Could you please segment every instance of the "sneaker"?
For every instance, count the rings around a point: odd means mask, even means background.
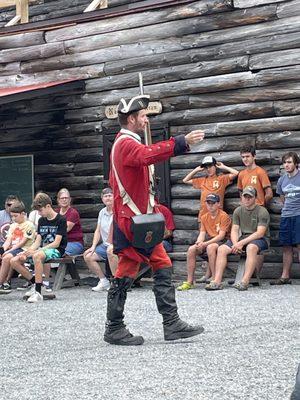
[[[32,284],[31,282],[27,281],[23,284],[23,285],[17,288],[18,291],[22,291],[30,289],[30,288]]]
[[[9,282],[4,282],[3,284],[4,288],[8,289],[7,290],[11,289],[11,283]]]
[[[190,282],[183,282],[182,285],[178,286],[177,289],[179,291],[184,291],[192,289],[194,289],[194,285],[189,283]]]
[[[102,281],[100,280],[96,287],[95,285],[95,287],[92,288],[92,291],[97,292],[105,291],[109,290],[110,286],[110,284],[109,280],[106,279]]]
[[[27,297],[29,297],[35,293],[35,284],[31,284],[29,287],[29,289],[25,294],[24,296]]]
[[[6,284],[2,284],[1,286],[0,284],[0,294],[7,294],[11,293],[12,290],[6,286],[4,285]]]
[[[46,285],[44,283],[43,288],[45,293],[53,293],[53,290],[50,284]]]
[[[43,297],[40,293],[35,291],[28,299],[27,302],[31,303],[35,303],[43,301]]]

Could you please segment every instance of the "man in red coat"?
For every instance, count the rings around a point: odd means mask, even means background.
[[[148,124],[146,111],[149,101],[149,96],[138,96],[127,102],[122,98],[118,107],[119,122],[122,128],[116,138],[111,155],[111,163],[110,184],[113,190],[114,201],[113,243],[115,252],[119,258],[117,270],[108,293],[107,318],[104,340],[110,344],[125,345],[141,345],[144,341],[143,336],[133,336],[125,327],[123,314],[127,292],[138,272],[140,263],[149,263],[153,270],[154,285],[153,289],[155,296],[158,310],[163,316],[164,340],[174,340],[193,336],[202,333],[204,329],[200,326],[193,327],[181,320],[178,315],[175,297],[175,288],[171,281],[172,269],[172,263],[161,243],[149,249],[137,248],[132,246],[133,235],[131,230],[132,218],[135,214],[158,213],[154,201],[154,189],[152,184],[151,165],[168,159],[173,156],[183,154],[189,150],[189,145],[195,144],[202,140],[204,136],[203,131],[193,131],[186,135],[180,135],[174,138],[151,145],[142,145],[140,136]]]

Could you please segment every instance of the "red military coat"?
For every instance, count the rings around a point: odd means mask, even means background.
[[[150,145],[141,144],[139,135],[122,128],[117,137],[117,138],[124,133],[129,133],[136,138],[139,142],[131,138],[126,138],[118,141],[114,149],[114,164],[121,182],[127,192],[142,214],[147,213],[147,208],[149,200],[149,173],[148,166],[166,160],[175,155],[184,153],[188,150],[188,146],[183,135]],[[123,254],[126,247],[127,256],[131,258],[138,253],[130,245],[132,238],[132,234],[130,229],[131,223],[131,218],[134,214],[128,206],[123,204],[116,178],[112,167],[110,173],[110,183],[114,196],[114,222],[118,228],[124,235],[128,241],[126,244],[121,238],[114,228],[113,239],[116,254],[122,249]],[[137,261],[141,262],[140,257],[137,257]]]

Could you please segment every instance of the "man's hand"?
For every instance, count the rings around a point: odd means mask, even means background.
[[[243,243],[239,242],[238,242],[232,246],[232,253],[235,254],[240,254],[244,251],[242,250],[243,248]]]
[[[21,253],[18,254],[23,255],[27,256],[25,257],[30,257],[38,250],[28,249],[27,250]]]
[[[220,169],[224,169],[224,164],[223,163],[219,161],[219,162],[216,163],[216,166]]]
[[[198,242],[198,241],[196,242],[197,250],[198,250],[202,252],[204,251],[206,246],[205,246],[203,242]]]
[[[84,255],[86,255],[91,254],[91,255],[95,252],[95,248],[96,247],[92,246],[91,247],[87,249],[84,253]]]
[[[198,130],[194,130],[196,131],[192,131],[186,135],[185,136],[186,141],[188,145],[191,145],[196,144],[204,139],[205,134],[204,131]]]

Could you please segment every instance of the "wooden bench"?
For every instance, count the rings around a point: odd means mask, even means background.
[[[236,274],[234,279],[228,279],[228,284],[235,284],[240,282],[244,274],[245,270],[246,254],[240,256],[238,255],[230,254],[227,258],[227,262],[234,262],[237,266],[236,270],[231,267],[232,266],[227,265],[228,270],[229,270]],[[262,264],[258,266],[259,268],[255,270],[251,279],[250,282],[253,286],[261,286],[260,271],[262,267],[263,261]],[[187,252],[174,252],[168,254],[172,260],[177,259],[186,260],[186,256]],[[203,261],[207,262],[209,258],[205,255],[197,255],[197,261]],[[264,256],[269,254],[269,249],[261,252],[260,256]]]
[[[77,256],[65,256],[61,258],[52,259],[47,262],[52,264],[57,263],[59,264],[56,271],[54,280],[53,289],[55,291],[59,290],[64,287],[70,287],[70,285],[79,286],[80,284],[80,277],[77,268],[75,264],[77,260],[83,260],[82,254]],[[68,272],[72,279],[68,280],[69,281],[64,282],[65,277]]]

